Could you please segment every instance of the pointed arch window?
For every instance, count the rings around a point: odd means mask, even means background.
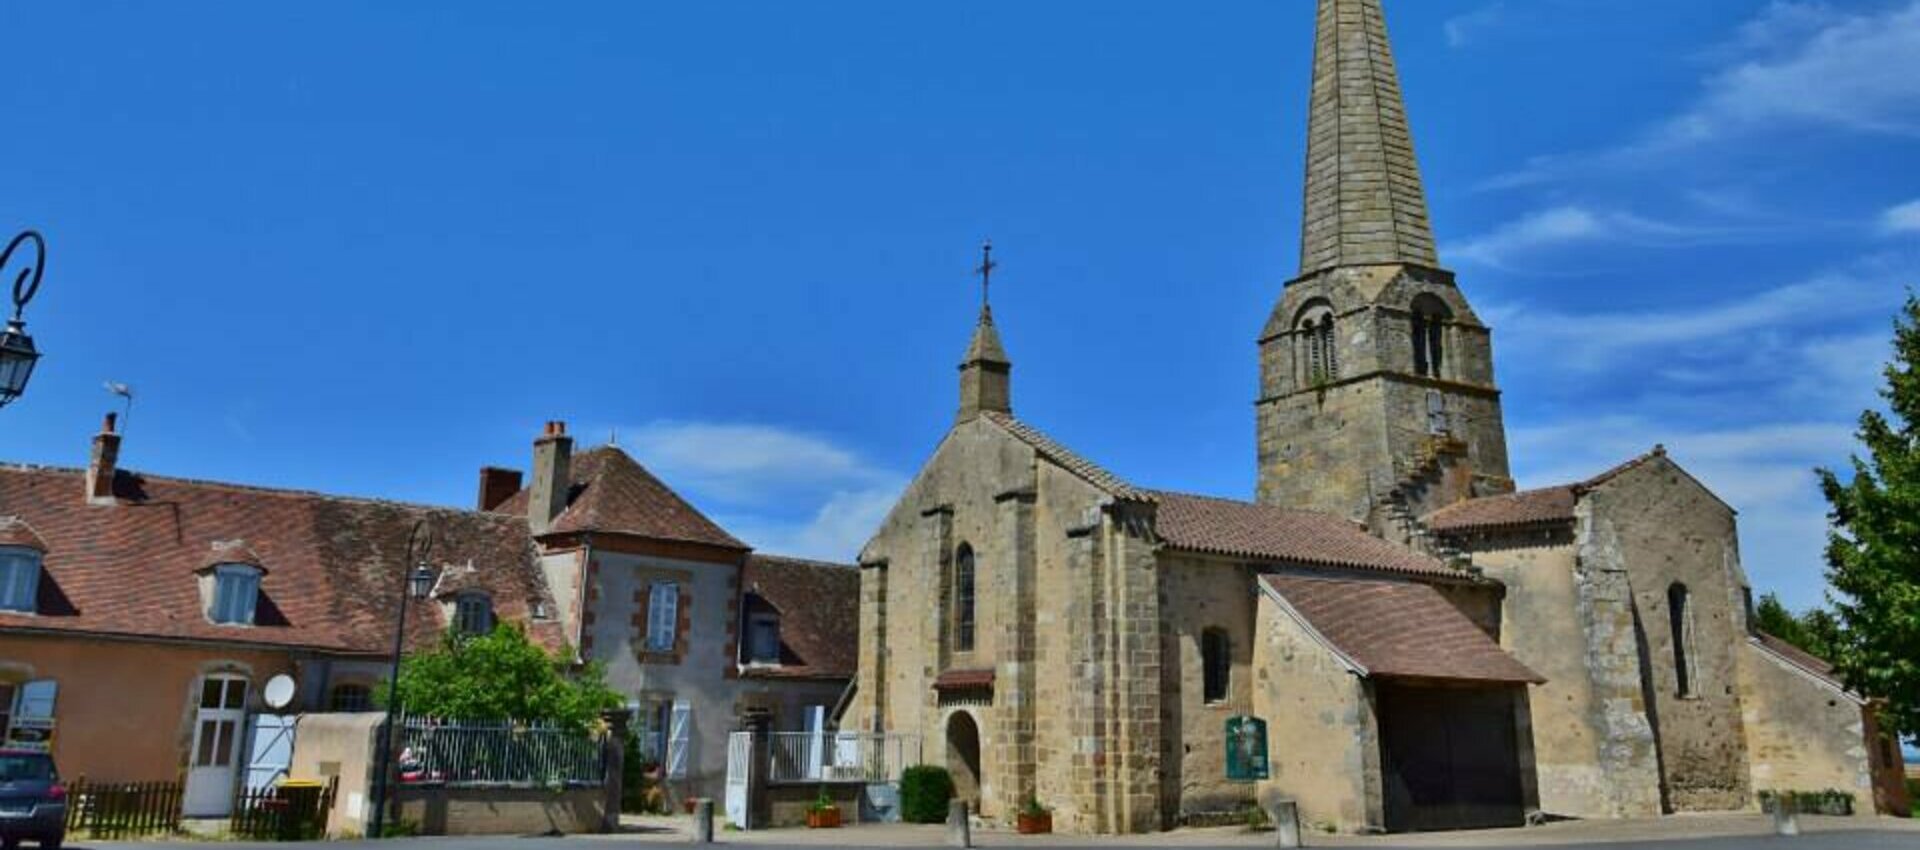
[[[1445,342],[1446,330],[1452,313],[1440,299],[1430,294],[1422,294],[1415,299],[1412,306],[1412,329],[1411,338],[1414,369],[1417,374],[1428,377],[1441,377],[1447,354]]]
[[[1694,697],[1697,681],[1693,642],[1692,613],[1690,606],[1690,593],[1685,584],[1675,582],[1668,588],[1668,609],[1674,660],[1677,697],[1686,698]]]
[[[953,596],[953,644],[955,652],[970,652],[974,649],[976,625],[976,597],[975,592],[976,568],[974,551],[969,544],[962,543],[956,551],[954,559],[952,592]]]

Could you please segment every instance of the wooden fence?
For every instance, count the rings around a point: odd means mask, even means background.
[[[68,784],[67,830],[71,832],[85,833],[93,837],[110,839],[179,831],[181,818],[182,784],[178,782],[91,783],[84,776]]]
[[[232,836],[260,840],[306,841],[324,838],[329,814],[333,808],[339,781],[336,776],[325,783],[288,783],[257,789],[243,788],[236,797],[230,820],[230,832]]]

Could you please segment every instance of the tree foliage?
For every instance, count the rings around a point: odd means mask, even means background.
[[[1831,507],[1832,530],[1827,551],[1832,599],[1843,628],[1833,661],[1852,689],[1886,700],[1889,724],[1907,733],[1920,732],[1920,370],[1920,300],[1910,294],[1900,320],[1896,322],[1893,359],[1884,370],[1887,411],[1869,410],[1861,415],[1857,435],[1867,454],[1854,456],[1850,481],[1829,470],[1819,470],[1821,485]]]
[[[459,720],[541,722],[585,730],[598,720],[602,712],[621,708],[625,700],[605,683],[603,668],[596,662],[571,671],[571,662],[532,643],[521,626],[504,622],[486,635],[466,636],[449,631],[435,649],[403,658],[398,688],[407,713]]]
[[[1783,604],[1774,593],[1763,594],[1755,609],[1755,624],[1760,630],[1786,641],[1811,654],[1830,661],[1836,657],[1841,640],[1841,624],[1831,611],[1817,606],[1797,615]]]

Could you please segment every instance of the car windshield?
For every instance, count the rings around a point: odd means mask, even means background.
[[[43,755],[21,754],[0,754],[0,782],[46,780],[50,778],[52,771],[51,759]]]

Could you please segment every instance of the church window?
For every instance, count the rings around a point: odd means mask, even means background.
[[[1224,703],[1228,697],[1231,665],[1231,640],[1224,629],[1214,628],[1203,631],[1201,638],[1203,677],[1203,699],[1208,704]]]
[[[1297,328],[1305,371],[1304,380],[1309,384],[1317,384],[1337,378],[1339,372],[1335,323],[1331,308],[1323,302],[1317,302],[1303,311]]]
[[[1695,696],[1695,675],[1692,640],[1693,634],[1689,592],[1685,584],[1675,583],[1668,589],[1668,609],[1674,658],[1677,695],[1683,698]]]
[[[1429,294],[1424,294],[1415,299],[1413,304],[1411,341],[1415,373],[1427,377],[1441,377],[1445,359],[1445,335],[1450,312],[1441,300]]]
[[[970,652],[974,649],[976,624],[975,565],[974,552],[970,545],[962,543],[955,554],[953,585],[954,636],[953,645],[956,652]]]

